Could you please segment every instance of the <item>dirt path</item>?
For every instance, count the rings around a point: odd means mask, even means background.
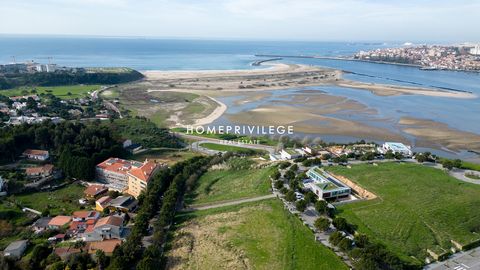
[[[204,210],[218,208],[226,206],[238,205],[243,203],[259,201],[274,198],[277,196],[274,194],[270,194],[268,195],[260,196],[258,197],[248,198],[231,201],[222,202],[210,204],[206,205],[198,206],[193,205],[193,206],[183,209],[182,211],[186,212]]]

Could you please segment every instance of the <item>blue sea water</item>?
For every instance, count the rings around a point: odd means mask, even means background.
[[[260,59],[254,54],[341,56],[351,55],[358,51],[386,47],[400,46],[399,43],[300,42],[274,41],[237,41],[215,40],[184,40],[141,38],[115,38],[0,36],[0,64],[11,62],[14,55],[17,62],[32,60],[45,63],[52,57],[52,62],[67,66],[93,67],[98,66],[123,66],[141,70],[193,70],[252,69],[251,63]],[[368,92],[336,87],[312,87],[332,94],[344,96],[360,102],[379,111],[378,117],[397,120],[401,117],[407,116],[438,121],[457,129],[480,134],[480,99],[457,99],[412,95],[408,96],[380,97]],[[343,75],[348,79],[368,82],[431,87],[440,87],[472,92],[480,96],[480,73],[444,71],[426,71],[413,67],[359,62],[298,58],[284,58],[282,62],[300,63],[341,69],[353,73]],[[252,109],[249,107],[230,107],[228,113]],[[376,119],[358,119],[367,122]]]

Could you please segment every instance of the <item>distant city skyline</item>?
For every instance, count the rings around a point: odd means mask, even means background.
[[[321,0],[209,0],[202,1],[184,0],[62,0],[0,0],[0,34],[110,36],[127,37],[229,39],[326,41],[393,41],[416,42],[480,42],[480,31],[477,14],[480,9],[480,0],[469,1],[423,0],[390,1],[382,0],[339,0],[335,1]]]

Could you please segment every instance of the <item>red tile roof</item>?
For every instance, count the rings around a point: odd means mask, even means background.
[[[108,216],[97,220],[99,221],[95,224],[95,228],[96,228],[103,225],[111,225],[119,227],[123,224],[123,218],[122,218],[118,216]]]
[[[32,149],[28,149],[23,152],[24,155],[48,155],[48,151],[42,150]]]
[[[104,196],[100,198],[95,202],[101,205],[102,206],[104,206],[112,200],[113,199],[108,196]]]
[[[95,254],[97,250],[101,250],[105,252],[106,254],[110,254],[113,253],[114,249],[119,245],[123,242],[122,241],[118,239],[111,239],[107,240],[90,242],[89,244],[88,253],[91,254]]]
[[[57,216],[53,218],[52,218],[48,224],[50,226],[63,226],[71,221],[72,218],[69,216]]]
[[[120,159],[118,158],[110,158],[97,165],[97,167],[108,171],[122,174],[126,174],[132,167],[132,161]]]
[[[51,174],[53,170],[54,166],[51,164],[45,164],[45,165],[37,167],[29,167],[25,169],[25,173],[28,175],[47,174]]]
[[[91,185],[87,187],[84,192],[85,195],[94,197],[98,195],[107,191],[108,191],[108,188],[105,187],[100,185]]]
[[[146,182],[148,181],[152,173],[158,165],[158,164],[150,161],[146,161],[143,163],[136,161],[125,160],[117,158],[110,158],[97,165],[98,168],[112,172],[123,174],[129,174],[133,176]]]
[[[137,178],[146,182],[149,180],[153,172],[156,168],[159,165],[155,163],[150,161],[146,161],[140,168],[132,168],[129,173],[133,176]]]

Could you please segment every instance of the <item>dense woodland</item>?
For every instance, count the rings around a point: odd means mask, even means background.
[[[129,69],[128,71],[123,70],[120,72],[92,72],[80,71],[76,72],[64,71],[51,72],[49,73],[45,72],[29,73],[0,74],[0,89],[8,89],[23,86],[52,86],[65,85],[88,84],[116,84],[129,82],[141,79],[144,76],[138,71]]]
[[[57,167],[61,168],[66,176],[89,180],[94,178],[94,165],[110,157],[128,157],[122,146],[122,141],[127,138],[129,133],[139,132],[144,133],[146,137],[153,138],[146,141],[149,145],[159,147],[181,147],[181,142],[166,130],[158,128],[153,124],[144,119],[130,119],[131,123],[137,121],[134,130],[129,130],[124,127],[118,128],[114,121],[102,125],[99,121],[86,124],[67,121],[59,124],[54,124],[48,121],[40,124],[30,125],[8,126],[0,129],[0,163],[14,162],[22,154],[25,149],[31,148],[47,150],[56,157]]]

